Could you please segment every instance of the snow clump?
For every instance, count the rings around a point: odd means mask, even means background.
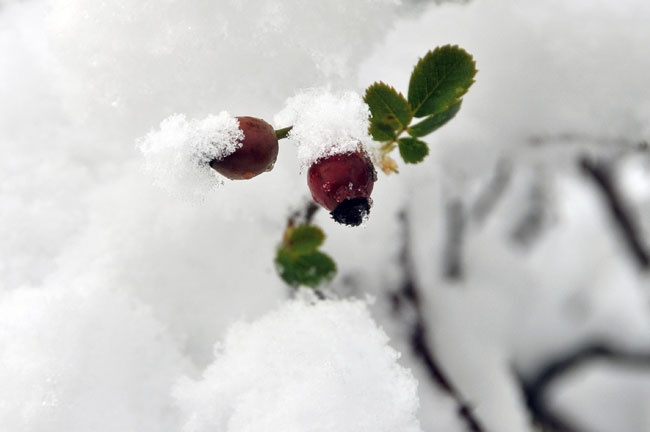
[[[162,121],[159,130],[152,131],[146,136],[138,140],[138,147],[145,157],[144,168],[153,178],[154,184],[177,196],[203,198],[209,191],[222,182],[222,177],[209,167],[209,162],[214,159],[221,159],[231,154],[242,145],[243,132],[239,127],[239,122],[225,110],[217,115],[210,115],[202,120],[187,120],[184,114],[175,114]]]
[[[237,323],[230,328],[223,343],[215,347],[216,359],[204,372],[201,380],[182,379],[175,391],[177,401],[184,415],[184,432],[205,432],[209,431],[232,432],[256,431],[313,432],[421,432],[416,415],[418,407],[417,382],[409,371],[398,364],[399,353],[387,345],[388,337],[373,321],[365,303],[358,301],[322,301],[312,304],[302,301],[292,301],[252,323]]]
[[[146,305],[114,289],[54,285],[44,289],[19,289],[0,293],[0,431],[13,432],[91,431],[98,432],[131,431],[146,432],[177,432],[178,419],[170,393],[176,377],[193,369],[168,334],[164,325],[157,320]]]
[[[298,151],[297,155],[302,168],[307,168],[319,159],[332,155],[353,152],[361,148],[367,149],[371,139],[368,133],[370,110],[359,94],[351,91],[333,93],[326,89],[320,88],[306,90],[287,100],[286,107],[275,116],[275,124],[285,126],[293,126],[287,138],[298,146]]]

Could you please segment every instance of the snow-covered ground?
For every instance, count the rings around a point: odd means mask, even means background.
[[[587,347],[607,347],[610,353],[580,364],[552,382],[544,407],[581,431],[650,432],[650,327],[648,270],[642,258],[650,239],[650,180],[647,144],[650,139],[650,3],[643,0],[476,0],[465,2],[366,0],[300,1],[0,0],[0,409],[0,432],[152,431],[463,431],[466,423],[456,415],[456,402],[430,378],[430,371],[412,349],[412,331],[419,318],[425,323],[425,342],[485,431],[532,431],[544,413],[527,408],[524,388],[550,363]],[[427,139],[432,154],[420,165],[401,166],[399,175],[378,174],[369,221],[359,229],[339,226],[322,210],[314,219],[328,235],[323,249],[338,262],[338,274],[326,291],[332,299],[320,302],[303,292],[297,300],[276,274],[273,259],[288,219],[308,198],[302,152],[284,139],[274,170],[247,181],[216,181],[180,194],[178,172],[164,161],[147,170],[155,144],[165,118],[199,129],[202,120],[226,121],[223,111],[281,122],[306,94],[361,94],[370,83],[383,80],[405,93],[414,63],[431,48],[456,43],[474,55],[479,71],[457,117]],[[597,173],[606,173],[643,249],[635,253]],[[418,303],[404,293],[405,281],[418,292]]]

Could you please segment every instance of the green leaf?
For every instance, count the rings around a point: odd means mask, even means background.
[[[279,273],[282,279],[288,284],[295,287],[302,285],[306,286],[315,287],[332,279],[336,273],[336,265],[330,257],[322,252],[316,251],[310,253],[297,255],[292,253],[285,248],[280,248],[277,253],[275,262]]]
[[[375,122],[371,120],[369,132],[373,139],[380,142],[389,141],[395,138],[396,134],[395,130],[389,125],[381,123]]]
[[[417,63],[411,75],[408,92],[408,100],[413,110],[415,117],[422,117],[439,113],[445,111],[465,94],[473,83],[476,72],[475,62],[470,54],[457,46],[446,45],[429,52]]]
[[[301,225],[290,229],[288,237],[288,246],[294,254],[306,254],[315,251],[324,242],[325,236],[322,230],[318,227],[314,225]]]
[[[413,164],[421,162],[429,153],[429,149],[426,143],[415,138],[406,137],[398,140],[399,151],[405,163],[411,163]]]
[[[390,86],[382,82],[376,82],[367,88],[364,98],[370,109],[372,123],[386,125],[394,130],[398,130],[402,129],[408,125],[412,118],[412,113],[409,104],[403,95]]]
[[[407,130],[410,135],[414,137],[421,137],[430,134],[451,120],[460,110],[462,101],[458,101],[446,110],[437,114],[431,115],[424,120],[408,128]]]

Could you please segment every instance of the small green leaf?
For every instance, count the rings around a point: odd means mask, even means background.
[[[424,120],[408,128],[407,130],[410,135],[414,137],[422,137],[433,132],[451,120],[460,110],[462,101],[458,101],[446,110],[428,117]]]
[[[423,117],[443,112],[458,101],[468,90],[473,83],[476,72],[475,62],[470,54],[457,46],[446,45],[429,52],[417,63],[411,75],[408,92],[408,100],[413,110],[415,117]]]
[[[415,138],[406,137],[398,140],[399,151],[405,163],[411,163],[413,164],[421,162],[429,153],[429,149],[426,143]]]
[[[371,122],[386,125],[392,128],[392,130],[398,130],[402,129],[408,125],[412,118],[412,113],[409,104],[403,95],[390,86],[382,82],[376,82],[367,88],[364,98],[370,109],[371,115]]]
[[[279,248],[275,259],[276,269],[281,278],[289,285],[294,286],[300,285],[300,277],[297,273],[294,256],[287,248]]]
[[[291,249],[292,253],[297,254],[301,254],[310,253],[316,250],[324,242],[325,236],[322,230],[318,227],[314,225],[301,225],[290,229],[288,237],[288,243],[287,247]]]
[[[386,124],[375,122],[371,120],[369,130],[370,134],[374,140],[380,142],[389,141],[395,138],[396,134],[394,129],[390,126]]]
[[[296,287],[301,285],[315,287],[332,279],[336,272],[336,265],[330,257],[322,252],[316,251],[310,253],[297,255],[284,248],[280,248],[277,253],[275,262],[279,273],[282,279],[289,285]]]

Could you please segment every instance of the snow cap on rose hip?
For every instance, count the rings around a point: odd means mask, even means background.
[[[308,183],[312,196],[317,203],[329,210],[337,222],[355,226],[361,224],[367,216],[371,205],[370,194],[376,178],[376,172],[368,155],[376,151],[374,143],[368,133],[370,111],[362,97],[354,92],[333,92],[323,88],[306,90],[287,100],[286,107],[274,118],[277,125],[293,125],[288,137],[297,147],[299,161],[303,169],[308,169]]]
[[[298,159],[302,170],[307,169],[317,161],[331,155],[338,154],[353,153],[360,149],[371,154],[375,154],[377,144],[368,134],[370,110],[359,94],[350,91],[340,92],[333,92],[325,88],[316,88],[303,91],[292,97],[287,99],[285,108],[274,117],[275,124],[281,127],[293,126],[287,137],[288,141],[296,145]]]

